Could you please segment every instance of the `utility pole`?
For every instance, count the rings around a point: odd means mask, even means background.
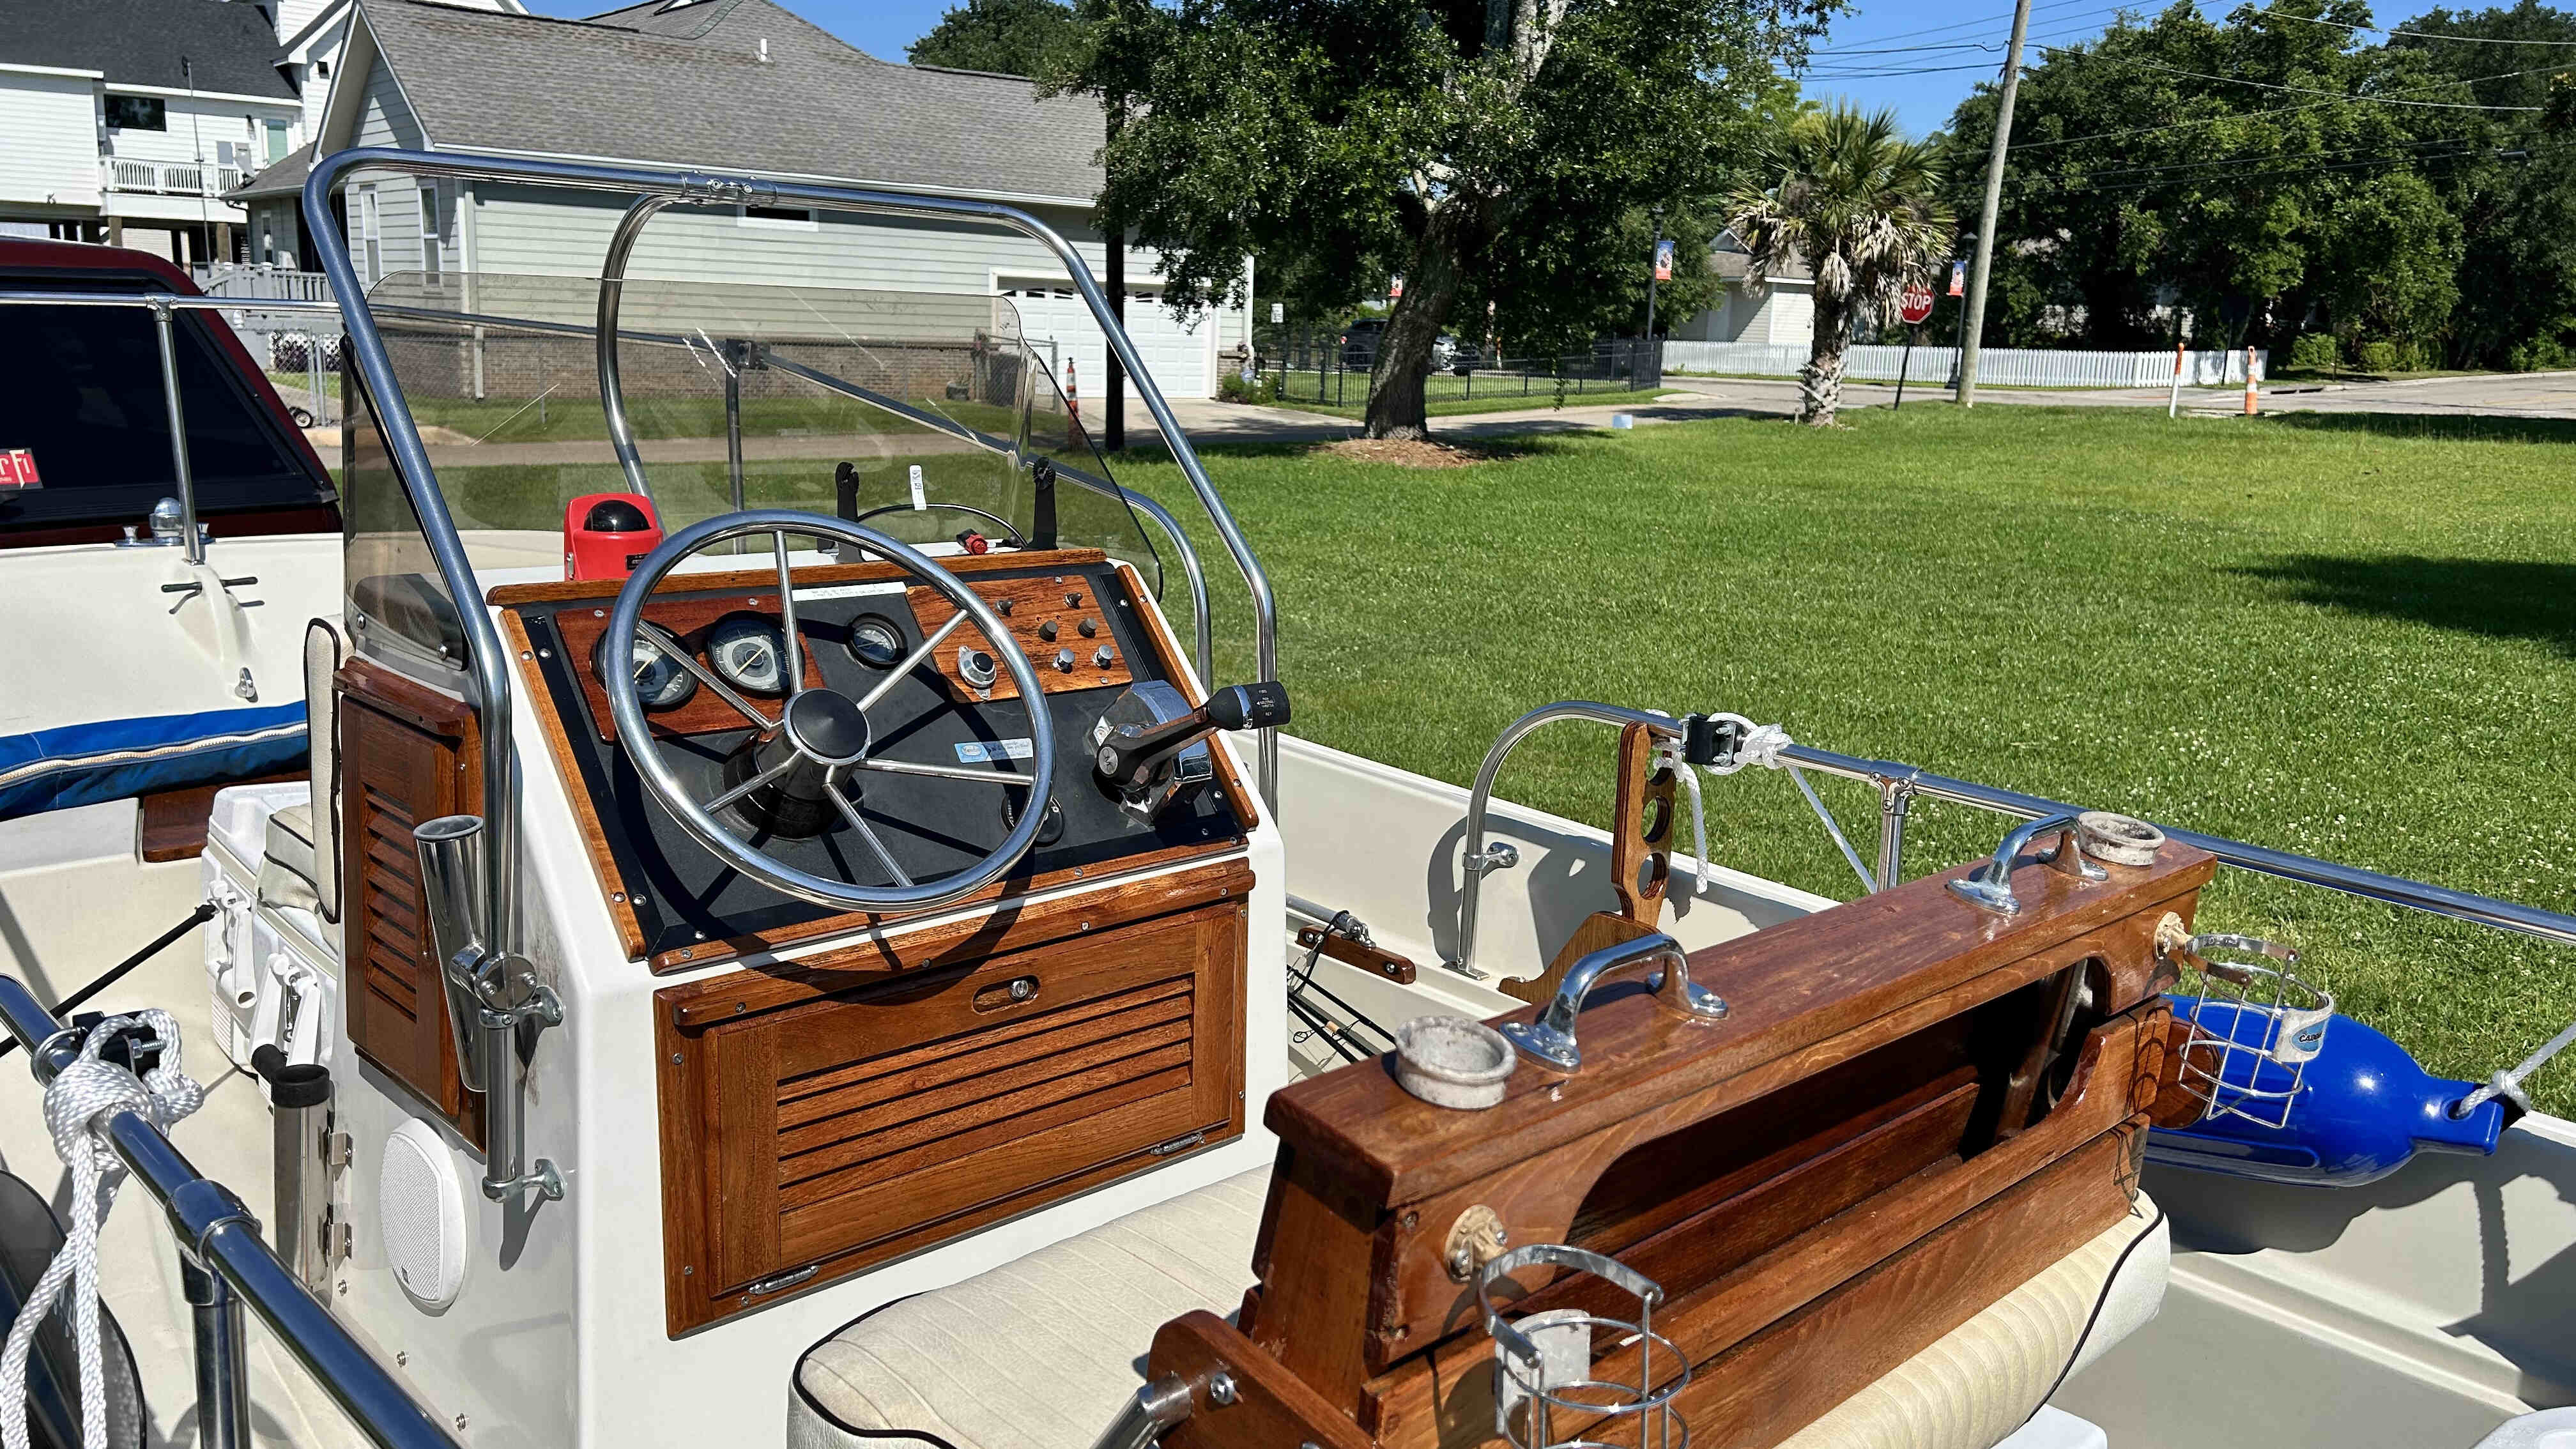
[[[1963,322],[1957,402],[1963,406],[1974,406],[1979,351],[2002,180],[2009,147],[2024,42],[2030,11],[2030,0],[2017,0],[2003,76],[1998,116],[1987,167],[1977,245],[1974,251]]]

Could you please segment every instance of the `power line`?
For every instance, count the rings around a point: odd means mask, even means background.
[[[2343,30],[2350,33],[2372,33],[2460,43],[2517,45],[2576,48],[2576,41],[2558,41],[2469,36],[2402,29],[2383,29],[2336,22],[2269,9],[2250,12],[2255,15],[2296,21]]]
[[[2354,96],[2250,112],[2234,112],[2198,119],[2039,141],[2016,142],[2012,149],[2017,151],[2150,134],[2208,125],[2296,113],[2344,103],[2396,104],[2390,96]],[[2557,67],[2537,67],[2519,71],[2436,83],[2407,89],[2428,90],[2552,71]],[[2534,107],[2465,106],[2460,108],[2493,111],[2534,111]]]
[[[2183,171],[2216,170],[2244,165],[2248,162],[2289,158],[2236,156],[2222,158],[2132,166],[2106,167],[2088,171],[2079,180],[2089,182],[2111,177]],[[2484,143],[2474,138],[2430,138],[2414,141],[2390,142],[2307,153],[2299,159],[2312,160],[2355,155],[2389,149],[2420,151],[2443,146],[2478,146]],[[2035,183],[2049,182],[2045,175],[2029,178]]]
[[[1863,38],[1872,42],[1889,41],[1997,25],[2008,25],[2012,17],[2008,14],[1985,19],[1965,21]],[[2062,9],[2067,5],[2086,3],[2086,0],[2049,0],[2049,3],[2033,6],[2033,13]],[[2096,8],[2079,14],[2113,14],[2126,7],[2116,5]],[[2054,26],[2078,17],[2060,15],[2048,22]]]
[[[2230,185],[2343,173],[2372,167],[2433,165],[2438,163],[2532,154],[2536,151],[2560,150],[2566,142],[2558,146],[2534,148],[2480,148],[2429,156],[2399,156],[2368,158],[2323,166],[2279,169],[2230,177]],[[2165,187],[2191,184],[2201,177],[2170,177],[2159,179],[2104,186],[2080,185],[2057,185],[2058,196],[2131,194]]]
[[[2379,104],[2428,108],[2532,112],[2544,109],[2536,106],[2509,107],[2470,103],[2407,100],[2289,85],[2184,70],[2140,58],[2116,56],[2061,47],[2041,46],[2042,50],[2078,58],[2100,60],[2110,64],[2129,65],[2193,79],[2240,85],[2274,92],[2327,96],[2338,99]],[[2482,79],[2502,79],[2556,68],[2541,67]],[[2448,80],[2413,89],[2430,89],[2472,82]]]

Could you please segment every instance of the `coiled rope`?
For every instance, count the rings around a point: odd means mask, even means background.
[[[0,1449],[29,1449],[27,1378],[35,1333],[69,1288],[68,1310],[77,1350],[82,1449],[107,1449],[107,1416],[99,1318],[98,1243],[100,1230],[127,1173],[108,1139],[108,1125],[119,1112],[135,1111],[164,1131],[202,1105],[205,1089],[181,1070],[179,1024],[168,1012],[151,1008],[131,1016],[111,1017],[90,1028],[77,1059],[65,1066],[46,1088],[44,1114],[49,1134],[71,1177],[70,1221],[63,1246],[38,1281],[0,1348]],[[162,1046],[156,1064],[141,1076],[100,1056],[117,1032],[139,1025],[150,1030]]]

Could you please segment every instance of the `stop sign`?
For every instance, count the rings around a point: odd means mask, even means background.
[[[1929,287],[1920,285],[1909,285],[1902,294],[1900,302],[1900,315],[1903,322],[1910,325],[1923,323],[1930,315],[1934,306],[1935,296]]]

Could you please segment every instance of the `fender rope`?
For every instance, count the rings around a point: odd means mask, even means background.
[[[64,1244],[31,1291],[0,1349],[0,1449],[29,1449],[27,1377],[35,1332],[71,1287],[67,1306],[77,1349],[82,1449],[106,1449],[107,1420],[99,1325],[98,1237],[127,1171],[108,1140],[108,1123],[120,1112],[135,1111],[164,1131],[202,1105],[205,1089],[181,1070],[179,1025],[167,1011],[152,1009],[107,1019],[89,1030],[76,1060],[65,1066],[45,1090],[44,1115],[49,1134],[71,1177],[70,1219]],[[106,1042],[119,1031],[139,1024],[150,1029],[162,1044],[158,1062],[142,1077],[100,1057]]]

